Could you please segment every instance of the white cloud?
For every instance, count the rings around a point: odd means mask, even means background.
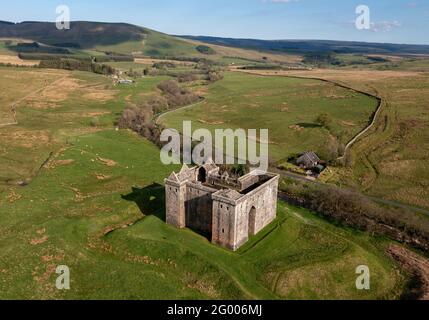
[[[402,24],[398,21],[382,21],[378,22],[372,22],[371,24],[371,28],[370,30],[374,32],[389,32],[396,28],[398,28],[402,26]]]

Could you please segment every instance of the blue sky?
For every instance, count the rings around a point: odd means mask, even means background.
[[[12,2],[3,2],[0,14],[0,20],[4,20],[17,22],[27,20],[56,21],[55,7],[62,4],[69,5],[71,12],[71,20],[126,22],[135,24],[172,34],[204,35],[268,39],[320,39],[425,44],[429,44],[429,0],[255,0],[88,0],[19,0]],[[371,30],[356,30],[354,22],[357,16],[355,12],[356,7],[363,4],[370,8],[371,18]]]

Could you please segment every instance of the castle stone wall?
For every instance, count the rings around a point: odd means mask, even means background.
[[[186,194],[186,183],[177,183],[170,181],[166,180],[165,185],[166,195],[166,215],[167,223],[174,226],[178,228],[186,228],[186,210],[185,206]]]
[[[212,235],[212,209],[213,207],[212,194],[218,190],[212,189],[196,183],[188,183],[185,197],[186,201],[185,205],[186,213],[186,226],[193,230],[201,232],[205,234]]]
[[[213,200],[213,215],[212,238],[212,243],[216,244],[223,247],[233,250],[235,250],[234,244],[235,240],[235,234],[236,232],[235,227],[236,211],[236,207],[234,203],[225,202],[221,200]]]
[[[248,241],[249,237],[259,232],[276,218],[279,176],[275,175],[268,175],[260,177],[251,175],[243,177],[239,182],[249,190],[241,193],[233,189],[227,189],[222,185],[208,185],[197,181],[197,170],[184,167],[178,175],[174,173],[165,181],[166,199],[166,209],[167,223],[180,228],[188,227],[194,230],[211,236],[213,243],[235,251]],[[211,165],[206,167],[217,175],[218,170]]]
[[[236,232],[234,242],[234,246],[238,248],[249,240],[249,237],[255,235],[268,225],[275,220],[277,212],[278,182],[278,177],[276,177],[246,195],[238,201],[236,213]]]

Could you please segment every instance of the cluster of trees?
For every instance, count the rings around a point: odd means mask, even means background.
[[[365,197],[357,193],[331,186],[322,186],[294,180],[290,179],[285,179],[281,185],[281,189],[292,203],[301,206],[305,207],[333,221],[349,226],[355,227],[373,234],[379,234],[387,236],[401,242],[407,243],[425,251],[429,251],[429,223],[427,219],[410,212],[399,209],[395,209],[384,207]]]
[[[240,68],[240,69],[245,70],[281,70],[283,69],[282,65],[276,64],[251,64],[253,65],[249,65],[241,67]]]
[[[52,46],[66,48],[80,49],[82,48],[78,43],[68,42],[62,43],[58,42],[60,43],[53,43]]]
[[[170,60],[187,62],[191,62],[198,63],[202,61],[207,61],[208,59],[200,57],[196,57],[178,56],[166,56],[154,55],[150,55],[148,52],[148,55],[135,55],[136,58],[147,58],[149,55],[149,58],[155,59],[166,60]]]
[[[210,70],[212,71],[208,71],[207,74],[206,80],[210,81],[211,82],[215,82],[223,79],[224,75],[223,76],[223,72],[215,70]]]
[[[160,90],[161,94],[157,96],[153,97],[149,100],[140,102],[135,105],[131,104],[127,105],[118,123],[119,128],[128,128],[136,132],[161,147],[160,135],[163,128],[154,123],[154,116],[171,109],[192,104],[199,101],[201,97],[186,88],[182,88],[179,83],[190,82],[197,80],[204,77],[209,81],[216,81],[223,78],[222,72],[213,68],[211,64],[207,64],[204,62],[200,62],[205,69],[198,72],[182,73],[176,76],[177,80],[167,80],[160,83],[157,88]],[[171,66],[169,62],[160,62],[153,65],[154,69],[160,68],[167,69]],[[236,175],[244,170],[241,168],[232,168],[231,175]],[[128,75],[131,76],[134,74],[131,69]]]
[[[199,79],[198,75],[193,73],[184,73],[177,76],[177,79],[179,83],[191,82],[195,81]]]
[[[176,65],[174,63],[167,61],[160,61],[162,62],[158,62],[154,63],[152,67],[156,69],[172,69],[176,68]]]
[[[19,43],[15,46],[10,46],[9,48],[16,51],[20,53],[43,53],[62,54],[69,54],[71,53],[68,49],[56,47],[46,46],[42,46],[38,43],[37,42],[33,42],[31,43]]]
[[[186,89],[180,87],[177,81],[173,80],[168,80],[159,84],[158,87],[162,94],[163,95],[156,96],[147,101],[140,102],[136,105],[132,104],[127,105],[118,123],[118,128],[128,128],[141,135],[157,145],[162,146],[160,139],[160,137],[163,127],[154,123],[154,115],[161,113],[169,109],[194,103],[200,99],[199,96]]]
[[[108,75],[115,74],[116,71],[113,67],[103,64],[94,63],[90,61],[71,59],[57,59],[55,60],[42,60],[39,65],[40,68],[49,68],[71,70],[75,70],[91,72],[99,74]]]
[[[66,59],[70,59],[87,61],[91,61],[93,60],[91,56],[85,55],[75,55],[57,54],[37,53],[19,53],[18,55],[20,59],[27,60],[51,60]]]
[[[142,70],[135,70],[132,68],[129,69],[129,70],[124,73],[129,77],[134,78],[140,78],[147,75],[151,74],[150,70],[147,68],[146,68]]]
[[[150,108],[145,105],[139,106],[128,104],[123,113],[118,123],[118,127],[123,129],[127,128],[132,130],[152,142],[161,147],[160,136],[163,128],[154,124],[153,119],[154,113]]]
[[[340,65],[341,61],[337,59],[335,54],[334,53],[326,52],[312,52],[304,55],[303,63],[317,66],[330,65]]]
[[[196,47],[196,50],[201,53],[203,54],[210,55],[216,54],[216,51],[211,48],[211,47],[204,45],[200,45]]]
[[[177,78],[177,81],[181,83],[195,81],[199,79],[206,80],[210,82],[215,82],[219,80],[223,79],[223,74],[219,67],[212,61],[207,59],[196,59],[195,71],[190,71],[186,73],[183,73],[179,71],[175,71],[177,65],[172,62],[168,61],[164,61],[158,62],[153,64],[151,70],[147,69],[146,73],[154,76],[159,75],[165,75]]]
[[[341,165],[341,164],[337,162],[339,157],[343,156],[345,150],[345,146],[344,144],[339,142],[338,138],[336,136],[330,135],[327,140],[322,143],[324,144],[319,145],[317,149],[317,153],[321,159],[325,160],[328,164],[335,165]]]
[[[163,95],[167,101],[169,108],[179,107],[182,106],[189,105],[198,101],[200,97],[186,88],[181,88],[176,80],[168,80],[163,82],[158,85],[158,89],[162,90]]]
[[[134,61],[134,57],[130,55],[115,54],[111,53],[112,54],[107,54],[103,56],[98,56],[94,57],[94,61],[97,62],[132,62]]]
[[[218,67],[215,65],[217,64],[210,60],[202,60],[198,62],[198,64],[194,67],[199,70],[205,75],[205,79],[208,81],[213,82],[219,81],[219,80],[223,79],[223,74],[222,70]]]
[[[66,54],[59,52],[54,53],[42,52],[33,52],[27,51],[29,52],[21,52],[17,55],[22,59],[25,60],[50,60],[67,59],[71,59],[85,61],[90,61],[99,63],[108,62],[129,62],[134,61],[134,57],[129,55],[113,54],[102,55],[93,57],[88,55],[80,54]]]
[[[345,146],[344,144],[340,142],[342,133],[335,130],[333,125],[335,120],[327,113],[323,113],[318,116],[315,121],[318,125],[324,128],[330,132],[330,137],[329,135],[328,140],[318,147],[317,152],[322,159],[331,164],[337,164],[337,159],[344,154]]]

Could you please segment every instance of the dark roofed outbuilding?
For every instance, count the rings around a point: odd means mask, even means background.
[[[297,159],[297,165],[306,169],[311,169],[315,168],[319,164],[321,160],[317,155],[315,152],[307,152]]]

